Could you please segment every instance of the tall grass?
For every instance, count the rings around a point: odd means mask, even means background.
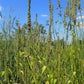
[[[8,24],[4,18],[4,20],[1,29],[2,27],[2,31],[0,34],[0,84],[24,84],[84,84],[84,37],[80,41],[78,38],[78,33],[79,35],[78,29],[76,29],[78,25],[77,24],[76,18],[77,14],[77,6],[78,8],[78,9],[81,13],[80,0],[67,0],[67,5],[66,9],[64,13],[64,18],[63,22],[65,34],[64,33],[63,39],[60,39],[60,36],[59,31],[55,33],[52,32],[53,22],[54,24],[53,17],[54,6],[55,5],[51,4],[51,0],[49,0],[49,9],[50,13],[49,24],[49,32],[50,33],[46,34],[44,27],[38,23],[38,14],[36,13],[35,21],[35,25],[34,27],[31,23],[31,19],[30,6],[31,0],[29,0],[28,3],[28,21],[27,25],[23,25],[22,27],[17,23],[18,26],[17,27],[15,32],[15,28],[13,24],[12,17],[13,16],[9,15],[9,20]],[[59,20],[61,17],[61,5],[60,0],[58,0],[58,7],[59,11],[58,16]],[[57,25],[58,25],[58,31],[60,28],[60,19]],[[54,33],[56,37],[53,39]],[[67,43],[68,39],[70,43],[70,44]],[[69,36],[69,35],[71,36],[71,41]],[[68,18],[68,21],[65,20]],[[70,31],[70,35],[69,33]],[[65,38],[66,36],[66,40]]]

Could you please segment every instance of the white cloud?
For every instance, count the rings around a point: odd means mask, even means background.
[[[1,9],[2,11],[2,6],[0,6],[0,20],[2,20]]]
[[[76,28],[83,29],[84,29],[84,22],[80,22],[80,27],[78,27]]]
[[[82,18],[83,20],[84,18],[84,16],[79,16],[75,19],[79,19],[78,20]]]
[[[75,19],[79,20],[84,19],[84,11],[82,9],[81,14],[79,11],[77,14],[77,18]]]
[[[80,12],[77,12],[77,15],[84,14],[84,13],[83,9],[80,14]]]
[[[0,6],[0,12],[2,10],[2,6]]]
[[[76,19],[80,21],[80,27],[79,26],[80,29],[84,29],[84,14],[83,16],[84,11],[82,11],[82,16],[79,15]],[[81,21],[82,19],[83,21],[82,23]]]
[[[48,17],[48,15],[40,15],[43,17]]]
[[[80,28],[83,28],[84,30],[84,22],[80,22]]]

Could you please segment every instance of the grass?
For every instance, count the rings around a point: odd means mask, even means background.
[[[4,19],[4,21],[1,28],[2,28],[2,31],[0,35],[0,84],[83,84],[84,82],[84,41],[83,37],[82,40],[79,40],[77,34],[78,34],[76,30],[75,32],[75,28],[78,26],[75,23],[75,17],[70,18],[70,16],[68,15],[64,15],[64,26],[66,31],[67,29],[67,33],[65,33],[66,37],[66,40],[62,39],[60,39],[60,35],[55,33],[56,39],[54,38],[52,41],[52,36],[55,34],[51,32],[51,29],[53,21],[53,4],[51,8],[51,1],[49,1],[50,17],[49,32],[50,33],[46,35],[45,30],[43,26],[38,24],[37,17],[37,12],[36,14],[35,29],[32,25],[30,30],[27,25],[23,25],[21,29],[20,25],[17,22],[16,27],[17,32],[10,28],[14,28],[14,26],[12,23],[11,14],[9,17],[9,21],[8,25]],[[67,39],[69,39],[68,34],[69,36],[68,32],[71,32],[71,37],[72,37],[70,45],[68,44],[67,43]],[[60,0],[58,0],[59,12],[61,11],[60,4]],[[69,17],[70,23],[66,24],[66,18]],[[30,18],[30,17],[28,17],[29,22],[31,25]],[[78,8],[80,9],[80,4],[79,2]],[[58,26],[60,26],[60,22],[57,23],[59,23]],[[75,2],[71,2],[74,4],[75,4]],[[59,13],[59,18],[61,17]],[[71,28],[71,30],[68,29]],[[30,16],[30,14],[28,11],[29,14]],[[74,8],[73,10],[75,10]],[[27,10],[29,11],[31,10]],[[70,11],[69,9],[68,11]],[[70,13],[66,13],[68,14]]]

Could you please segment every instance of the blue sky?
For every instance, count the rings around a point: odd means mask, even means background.
[[[14,16],[18,17],[20,13],[20,23],[22,24],[26,22],[27,22],[27,14],[28,0],[0,0],[0,7],[2,7],[1,11],[3,16],[5,13],[7,17],[8,16],[10,12],[10,7],[12,9],[11,13],[13,17]],[[31,16],[32,22],[35,21],[35,14],[38,13],[38,22],[44,24],[45,24],[46,20],[49,18],[49,0],[31,0]],[[58,7],[57,2],[56,0],[52,0],[52,3],[54,3],[54,9],[56,9]],[[56,20],[57,14],[57,10],[54,10],[54,15]],[[62,1],[61,5],[64,6],[66,6],[66,1],[64,4],[64,0],[60,0]]]
[[[18,17],[20,13],[20,22],[22,24],[26,22],[27,22],[27,14],[28,0],[0,0],[0,3],[1,11],[4,16],[5,13],[7,17],[8,16],[10,12],[10,8],[12,8],[12,13],[11,11],[12,16],[14,16]],[[35,14],[38,13],[38,22],[41,23],[45,24],[46,21],[49,17],[49,0],[31,0],[31,13],[32,17],[31,15],[32,22],[35,21]],[[61,2],[61,6],[65,8],[62,9],[62,14],[64,12],[66,5],[66,1],[68,0],[60,0]],[[54,2],[54,9],[56,9],[58,6],[57,0],[51,0],[52,2],[53,4]],[[59,12],[57,10],[54,10],[54,18],[55,22],[58,16],[57,13]],[[83,3],[83,0],[80,1]],[[83,5],[82,3],[81,5]],[[20,12],[19,11],[20,9]]]
[[[25,24],[23,23],[27,23],[27,12],[28,4],[28,0],[0,0],[0,11],[2,12],[2,16],[6,15],[6,19],[8,19],[9,14],[11,13],[12,17],[17,16],[15,17],[20,18],[20,25]],[[38,13],[38,21],[39,23],[44,25],[44,27],[46,23],[46,19],[47,21],[49,17],[49,0],[31,0],[31,19],[33,23],[35,20],[35,14]],[[58,18],[57,19],[58,15],[58,11],[56,9],[58,6],[57,0],[51,0],[52,4],[54,3],[54,16],[53,14],[54,18],[54,20],[55,22]],[[59,0],[61,1],[61,5],[63,8],[61,12],[62,12],[62,17],[65,10],[65,8],[67,5],[67,0]],[[84,12],[84,4],[83,6],[84,3],[83,2],[84,0],[81,0],[81,5],[83,9]],[[61,26],[62,28],[60,28],[61,30],[62,31],[63,26]],[[0,20],[0,25],[2,21],[3,20]],[[60,19],[63,20],[63,18]],[[48,27],[45,28],[48,29]],[[80,16],[79,17],[80,19]],[[55,26],[56,28],[56,25]]]

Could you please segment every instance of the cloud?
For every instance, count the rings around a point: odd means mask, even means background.
[[[0,20],[2,20],[2,16],[1,12],[2,10],[2,6],[0,6]]]
[[[0,12],[2,10],[2,6],[0,6]]]
[[[80,22],[80,28],[84,29],[84,22]]]
[[[76,28],[83,29],[84,29],[84,22],[80,22],[80,27],[78,27]]]
[[[84,16],[79,16],[75,19],[79,19],[78,20],[82,18],[83,20],[84,18]]]
[[[75,19],[79,20],[84,19],[84,11],[82,9],[81,14],[79,11],[77,14],[77,18]]]
[[[76,18],[79,22],[80,20],[80,27],[78,27],[76,28],[84,29],[84,14],[83,16],[84,12],[84,11],[81,11],[81,16],[79,12],[78,13],[78,17]],[[82,19],[83,22],[81,22]]]
[[[48,17],[48,15],[40,15],[43,17]]]

